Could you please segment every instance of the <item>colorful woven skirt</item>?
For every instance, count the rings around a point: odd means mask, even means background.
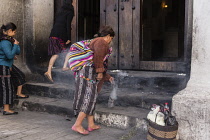
[[[96,101],[98,96],[97,91],[97,83],[99,83],[95,81],[96,77],[96,74],[95,69],[90,66],[87,66],[80,70],[81,71],[76,72],[75,79],[76,88],[74,98],[73,108],[74,110],[75,116],[78,115],[79,112],[83,112],[88,115],[93,115],[95,109]]]
[[[49,55],[53,55],[58,54],[64,51],[66,51],[67,47],[67,46],[63,40],[57,37],[50,37],[49,39],[48,54]]]

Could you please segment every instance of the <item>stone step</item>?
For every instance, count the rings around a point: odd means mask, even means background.
[[[118,78],[117,79],[117,80],[119,88],[123,87],[126,88],[131,88],[140,89],[145,91],[160,92],[165,92],[176,93],[186,87],[187,78],[186,74],[182,73],[163,72],[145,71],[111,71],[111,74]]]
[[[168,102],[170,106],[171,104],[173,94],[168,92],[153,92],[143,91],[139,89],[123,88],[118,88],[116,92],[117,94],[117,101],[116,99],[115,104],[116,106],[127,107],[136,107],[150,109],[151,105],[154,104],[158,104]],[[73,100],[74,96],[74,84],[58,84],[38,83],[28,82],[24,87],[23,89],[25,94],[34,95],[44,97],[48,97],[52,98],[61,99]],[[98,97],[98,103],[100,104],[107,105],[108,100],[111,92],[112,92],[112,88],[111,85],[105,85],[102,90]]]
[[[116,84],[117,84],[119,88],[131,88],[140,89],[146,91],[152,91],[156,92],[163,91],[172,93],[176,93],[186,87],[187,79],[187,78],[186,74],[182,73],[163,72],[143,71],[133,71],[113,70],[109,70],[108,72],[111,76],[115,77]],[[58,83],[73,84],[74,82],[74,75],[72,71],[67,71],[63,72],[62,69],[56,68],[55,67],[52,71],[52,75],[55,82],[55,83],[60,84]],[[46,78],[43,75],[46,70],[42,69],[44,68],[40,68],[36,70],[38,71],[36,72],[40,74],[40,76],[35,76],[35,78],[30,79],[34,79],[30,81],[43,82],[47,82]]]
[[[121,129],[125,129],[136,128],[143,130],[141,131],[146,131],[147,129],[147,123],[145,119],[149,111],[150,110],[133,107],[121,107],[107,108],[106,106],[97,104],[95,113],[94,115],[95,121],[104,125]],[[72,106],[73,102],[71,100],[59,99],[44,97],[36,96],[32,95],[29,97],[31,98],[18,100],[18,102],[16,105],[17,108],[22,108],[22,110],[36,111],[41,112],[47,112],[51,114],[66,115],[70,116],[69,118],[70,120],[73,116],[74,118]]]

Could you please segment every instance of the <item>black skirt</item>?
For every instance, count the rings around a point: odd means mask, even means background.
[[[12,65],[11,77],[12,81],[13,84],[15,88],[18,86],[22,85],[26,83],[25,76],[25,74],[19,69],[14,65]]]
[[[12,104],[13,102],[13,98],[14,94],[13,85],[11,79],[11,77],[10,68],[6,66],[0,65],[0,106],[1,106],[5,104]]]

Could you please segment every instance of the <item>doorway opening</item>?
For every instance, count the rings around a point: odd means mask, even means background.
[[[144,61],[171,61],[169,62],[178,61],[183,61],[184,57],[184,33],[185,11],[185,0],[143,0],[142,7],[142,29],[141,36],[142,34],[141,56],[141,60]]]
[[[100,0],[78,0],[78,40],[88,39],[92,39],[95,33],[96,34],[98,32],[100,24]]]

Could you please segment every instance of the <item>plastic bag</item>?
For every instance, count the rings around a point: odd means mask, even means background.
[[[171,126],[179,124],[178,123],[176,120],[175,116],[171,116],[173,115],[169,112],[168,114],[165,114],[165,122],[166,126]]]

